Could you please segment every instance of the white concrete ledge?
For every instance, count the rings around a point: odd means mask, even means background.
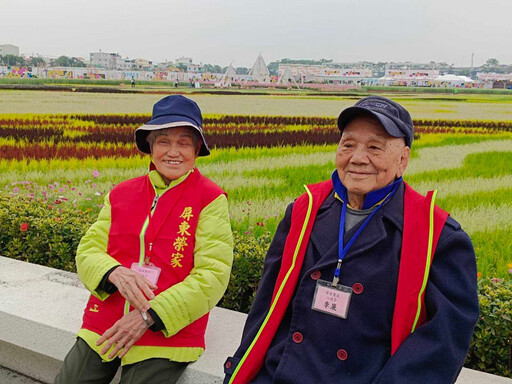
[[[65,356],[74,342],[76,333],[79,329],[84,308],[89,295],[78,279],[76,274],[0,257],[0,365],[46,383],[51,383],[56,375]],[[206,335],[206,349],[204,355],[196,362],[189,366],[180,380],[178,384],[201,384],[221,383],[223,376],[223,364],[227,356],[232,355],[238,345],[246,315],[221,308],[215,308],[211,313]],[[512,380],[464,368],[456,384],[512,384]]]

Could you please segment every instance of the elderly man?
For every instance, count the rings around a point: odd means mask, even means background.
[[[424,197],[416,192],[401,179],[408,163],[413,136],[413,125],[410,115],[402,106],[384,97],[369,96],[341,113],[338,120],[341,137],[336,153],[336,169],[331,180],[306,187],[306,193],[289,206],[267,254],[260,287],[246,322],[240,347],[225,363],[226,383],[302,383],[385,384],[454,383],[463,364],[478,315],[475,255],[470,239],[457,222],[434,204],[435,192]]]
[[[197,157],[210,155],[202,130],[202,114],[195,102],[181,95],[167,96],[155,104],[151,121],[135,131],[135,141],[140,151],[152,155],[151,171],[147,174],[118,184],[105,198],[105,204],[96,221],[81,240],[76,257],[78,276],[92,294],[84,311],[83,322],[75,344],[66,357],[61,370],[55,380],[55,384],[88,383],[109,384],[122,364],[121,384],[176,383],[189,362],[197,360],[205,348],[204,338],[209,312],[221,298],[228,284],[231,268],[233,247],[226,193],[198,171],[195,164]]]

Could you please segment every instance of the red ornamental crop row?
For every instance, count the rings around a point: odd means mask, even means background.
[[[29,115],[32,116],[28,118],[24,117],[4,118],[0,117],[0,125],[5,126],[3,125],[12,126],[17,126],[21,127],[26,125],[31,126],[39,126],[41,127],[54,126],[58,124],[68,123],[71,119],[69,119],[68,115],[61,115],[57,116],[47,115],[43,115],[39,116],[35,115]]]
[[[125,147],[106,148],[98,147],[77,147],[73,145],[60,146],[47,144],[26,144],[22,150],[16,147],[5,145],[0,145],[0,154],[2,159],[13,160],[21,160],[26,159],[30,160],[53,159],[69,159],[73,158],[77,159],[111,157],[131,157],[140,153],[135,146],[129,148]]]
[[[45,127],[46,128],[36,128],[20,129],[12,127],[6,127],[0,125],[0,137],[7,138],[12,138],[16,140],[22,140],[30,142],[39,142],[51,139],[58,141],[62,141],[64,132],[62,129]]]
[[[334,144],[338,142],[340,135],[337,129],[319,129],[314,131],[244,132],[228,132],[204,135],[211,148],[223,148],[230,147],[234,148],[249,147],[274,147],[288,145],[292,146],[306,144],[317,145]],[[75,158],[82,159],[86,158],[119,157],[129,157],[139,154],[131,136],[125,140],[132,145],[109,146],[103,145],[81,145],[71,142],[55,144],[49,143],[36,143],[32,142],[24,143],[23,147],[10,145],[0,145],[1,159],[33,159],[37,160],[57,158],[64,159]],[[418,129],[416,134],[431,133],[449,133],[460,132],[460,128],[449,128],[431,127]],[[482,133],[484,130],[472,129],[467,133]]]
[[[225,115],[225,116],[206,118],[204,120],[204,125],[213,124],[244,124],[267,125],[286,125],[325,126],[336,126],[337,119],[326,117],[293,116],[261,116],[239,115]]]
[[[148,114],[130,114],[108,115],[81,115],[72,114],[68,115],[31,115],[30,118],[0,118],[0,125],[14,125],[18,127],[25,126],[47,126],[58,125],[68,122],[76,121],[93,122],[100,125],[127,126],[135,127],[145,124],[152,117]],[[217,116],[205,117],[203,126],[232,124],[239,125],[274,126],[296,125],[309,126],[336,126],[336,118],[330,117],[288,116],[261,116],[239,115],[226,115],[222,116]],[[504,130],[512,130],[512,121],[453,120],[429,119],[416,119],[414,122],[415,126],[443,126],[458,127],[481,128],[496,128]]]
[[[491,121],[469,120],[440,120],[420,119],[418,120],[414,120],[414,126],[429,126],[456,127],[479,128],[493,128],[505,131],[512,131],[512,121]]]
[[[110,124],[133,125],[138,125],[140,126],[148,122],[151,118],[151,114],[121,114],[111,115],[109,114],[105,115],[91,114],[83,115],[68,115],[73,119],[77,120],[94,122],[98,124]]]
[[[467,128],[447,127],[432,126],[430,127],[415,127],[415,134],[444,134],[453,133],[474,134],[496,134],[500,132],[500,130],[496,129]]]
[[[83,131],[81,135],[75,136],[64,136],[62,131],[55,129],[28,129],[18,130],[11,128],[0,127],[0,136],[7,138],[12,138],[30,143],[43,143],[51,140],[61,143],[103,143],[126,144],[133,143],[133,131],[129,129],[120,129],[116,127],[110,126],[106,127],[89,127]],[[270,137],[301,137],[305,135],[311,138],[311,143],[323,142],[324,135],[330,135],[339,137],[338,127],[313,127],[303,130],[287,130],[281,127],[249,126],[240,126],[236,127],[230,126],[216,126],[205,128],[205,135],[213,140],[220,143],[224,137],[230,137],[230,143],[233,137],[241,137],[239,142],[247,142],[259,136]],[[415,131],[420,134],[437,133],[491,134],[498,133],[499,129],[460,128],[454,127],[432,126],[428,127],[416,127]],[[287,140],[286,144],[293,145],[294,140]]]
[[[336,125],[336,119],[327,117],[290,116],[262,116],[240,115],[225,115],[216,117],[205,117],[203,123],[205,126],[209,124],[256,124],[260,125],[265,124],[290,125]],[[94,115],[90,114],[88,115],[70,115],[71,118],[84,121],[91,121],[100,124],[116,124],[143,125],[151,119],[151,115]]]
[[[275,147],[287,145],[295,146],[304,144],[321,145],[338,143],[340,136],[339,131],[312,132],[302,131],[297,132],[279,132],[257,133],[247,133],[243,134],[233,133],[229,133],[207,136],[206,139],[210,147],[219,148],[232,147],[236,148],[247,147]]]
[[[31,160],[52,159],[56,158],[63,159],[78,158],[76,159],[111,157],[129,157],[140,154],[135,145],[129,146],[122,146],[106,147],[101,145],[81,146],[77,146],[73,143],[60,144],[38,143],[26,143],[21,149],[17,146],[5,145],[0,145],[1,158],[11,160],[15,159],[18,160],[27,159]],[[206,135],[206,140],[211,148],[221,148],[232,147],[236,148],[245,147],[271,147],[289,145],[311,144],[316,145],[333,144],[339,141],[339,133],[335,131],[315,132],[300,131],[298,132],[279,132],[257,133],[249,133],[241,134],[232,132],[223,134],[211,135]]]

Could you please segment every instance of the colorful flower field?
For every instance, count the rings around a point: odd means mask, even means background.
[[[133,130],[150,119],[150,115],[0,115],[0,151],[1,197],[12,199],[27,199],[47,210],[49,215],[58,215],[68,209],[80,212],[93,221],[102,205],[105,194],[118,182],[142,174],[147,170],[149,158],[138,153],[133,141]],[[233,226],[238,232],[258,236],[274,231],[286,207],[302,190],[302,184],[317,182],[328,178],[334,168],[334,152],[339,136],[335,118],[307,117],[219,115],[208,115],[204,122],[206,139],[213,150],[211,157],[198,159],[198,168],[228,191],[230,199]],[[511,121],[416,120],[416,138],[406,178],[412,186],[423,192],[437,187],[439,204],[453,215],[472,236],[477,251],[479,270],[484,276],[507,277],[512,259],[512,126]],[[20,219],[17,228],[28,235],[34,226],[28,217]]]
[[[151,118],[147,114],[87,115],[73,114],[0,114],[0,255],[71,271],[75,269],[74,256],[80,238],[94,221],[109,190],[120,181],[147,173],[150,157],[138,152],[133,141],[133,131]],[[512,120],[461,120],[419,119],[414,121],[416,134],[405,178],[414,188],[424,193],[431,189],[439,189],[437,203],[454,217],[471,236],[477,257],[481,313],[466,362],[467,367],[512,377],[510,340],[511,336],[512,281]],[[197,159],[198,169],[228,191],[235,246],[235,259],[230,283],[220,305],[226,308],[245,312],[249,310],[260,279],[264,255],[286,206],[303,192],[303,185],[326,180],[335,168],[334,154],[339,136],[335,119],[327,117],[286,116],[206,115],[204,121],[205,135],[212,150],[211,156]]]

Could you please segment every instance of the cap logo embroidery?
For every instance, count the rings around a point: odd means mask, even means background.
[[[379,108],[386,109],[390,106],[384,103],[370,101],[366,101],[358,105],[360,107],[367,107],[367,106]]]

